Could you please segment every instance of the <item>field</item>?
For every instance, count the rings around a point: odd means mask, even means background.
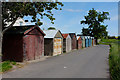
[[[110,49],[109,62],[110,69],[111,79],[114,80],[120,80],[120,52],[119,54],[120,48],[120,40],[112,39],[101,39],[103,40],[99,43],[101,44],[110,45],[111,48]]]

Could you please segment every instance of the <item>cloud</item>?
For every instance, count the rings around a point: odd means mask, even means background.
[[[74,12],[82,12],[84,10],[80,9],[78,10],[72,9],[65,9],[65,11]]]
[[[109,20],[114,21],[118,20],[118,15],[111,17],[111,19]]]
[[[97,9],[96,11],[99,12],[101,11]]]

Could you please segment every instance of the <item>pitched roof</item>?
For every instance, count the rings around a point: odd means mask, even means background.
[[[54,38],[57,33],[59,30],[44,30],[44,33],[47,35],[43,38]]]
[[[91,37],[91,39],[94,39],[94,37]]]
[[[88,39],[92,37],[88,36],[87,35]]]
[[[26,34],[30,32],[32,30],[36,28],[44,35],[46,34],[36,25],[26,25],[24,26],[14,26],[7,31],[6,30],[6,34]]]
[[[26,21],[22,18],[18,17],[16,21],[13,25],[14,26],[27,25],[26,23],[28,22],[24,22]],[[7,25],[4,27],[7,27],[13,22],[6,22]],[[22,24],[19,23],[22,22]]]
[[[77,40],[78,40],[80,36],[77,36]]]
[[[64,38],[68,38],[66,37],[70,34],[62,34]]]
[[[85,39],[88,39],[88,36],[85,36]]]
[[[85,38],[82,36],[77,36],[77,40],[80,40],[78,39],[82,40]]]
[[[69,33],[70,36],[73,40],[74,35],[75,36],[77,35],[74,33]]]
[[[89,36],[85,36],[86,39],[92,38]]]
[[[84,37],[85,36],[81,36],[82,40]]]

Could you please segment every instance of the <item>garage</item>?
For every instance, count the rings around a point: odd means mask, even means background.
[[[61,30],[44,30],[44,32],[46,35],[44,38],[44,50],[45,48],[44,52],[45,54],[43,55],[48,56],[55,56],[63,53],[63,37],[60,31]]]
[[[36,25],[27,25],[25,26],[15,26],[10,29],[4,34],[3,41],[4,41],[3,43],[3,47],[2,52],[3,50],[3,55],[2,57],[3,61],[7,60],[20,62],[27,61],[35,60],[39,59],[44,56],[44,37],[45,35],[43,31]]]
[[[72,41],[72,40],[69,34],[64,34],[66,33],[62,34],[64,38],[63,41],[63,52],[70,52],[72,49],[72,43],[71,45]]]

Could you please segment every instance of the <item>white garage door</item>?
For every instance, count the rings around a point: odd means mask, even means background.
[[[60,54],[61,54],[62,50],[62,42],[61,38],[54,38],[54,51],[53,56]]]

